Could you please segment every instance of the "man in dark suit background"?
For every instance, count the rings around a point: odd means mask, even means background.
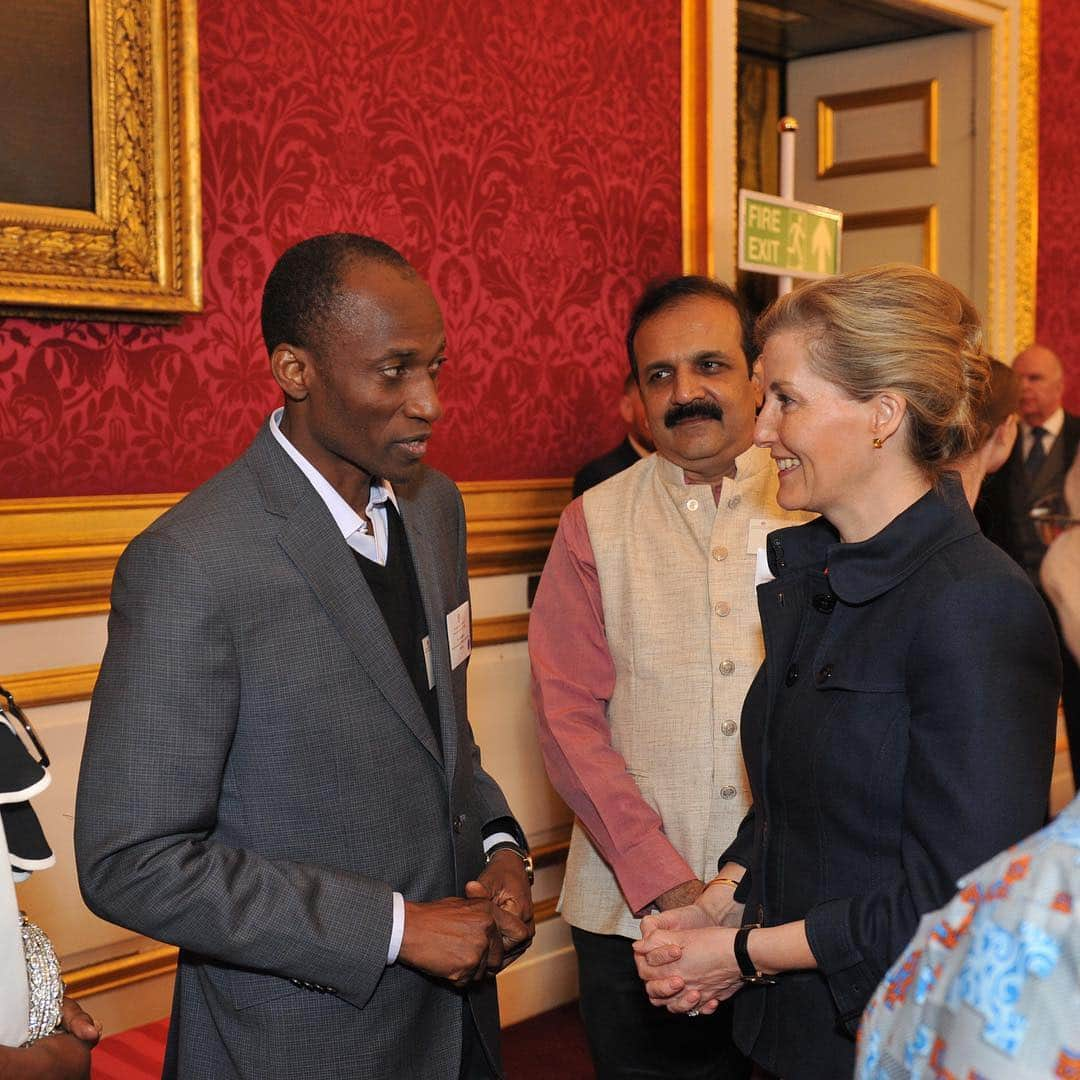
[[[421,463],[431,430],[441,413],[435,384],[446,350],[441,312],[429,288],[396,251],[367,237],[336,233],[299,243],[279,259],[265,287],[262,320],[272,371],[286,399],[241,458],[179,503],[131,544],[116,568],[107,648],[92,704],[76,813],[76,851],[83,894],[95,913],[181,949],[165,1073],[177,1077],[478,1078],[501,1076],[494,973],[526,947],[534,932],[524,839],[495,781],[482,769],[466,715],[465,672],[471,641],[463,506],[454,484]]]
[[[620,444],[606,453],[582,466],[574,476],[572,494],[575,499],[585,491],[636,463],[640,459],[656,449],[649,426],[639,388],[632,373],[625,379],[619,403],[619,413],[626,427],[626,436]]]
[[[1005,465],[985,481],[975,511],[985,534],[1012,556],[1028,573],[1035,585],[1039,588],[1039,571],[1046,549],[1032,522],[1029,511],[1039,502],[1061,494],[1066,473],[1076,457],[1080,438],[1080,417],[1063,411],[1064,375],[1060,359],[1047,347],[1036,343],[1018,354],[1011,367],[1020,384],[1020,430],[1013,451]],[[1063,670],[1062,696],[1074,781],[1080,786],[1080,669],[1060,635]]]

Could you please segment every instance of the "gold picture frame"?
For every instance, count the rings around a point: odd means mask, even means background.
[[[0,314],[105,316],[124,315],[145,319],[200,311],[202,303],[201,225],[196,0],[87,0],[90,31],[90,96],[94,210],[0,202]]]

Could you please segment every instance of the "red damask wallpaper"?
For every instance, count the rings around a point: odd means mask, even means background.
[[[619,437],[614,404],[625,363],[619,342],[631,301],[646,278],[680,269],[679,3],[648,0],[535,0],[528,5],[482,0],[199,0],[206,311],[173,327],[12,319],[0,321],[0,498],[188,490],[240,453],[277,399],[258,329],[260,286],[278,252],[307,234],[342,229],[368,231],[400,247],[430,280],[444,307],[452,347],[443,385],[446,410],[429,457],[458,480],[564,476]]]
[[[1080,415],[1080,228],[1076,225],[1080,209],[1077,185],[1080,167],[1080,32],[1075,0],[1041,0],[1041,43],[1039,229],[1037,323],[1037,338],[1061,355],[1066,371],[1066,408]]]

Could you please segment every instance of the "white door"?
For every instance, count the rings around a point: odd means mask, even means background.
[[[889,45],[864,48],[789,62],[787,69],[788,112],[799,121],[795,198],[839,209],[845,213],[842,252],[844,272],[890,261],[912,262],[936,271],[967,293],[985,311],[985,274],[976,269],[985,263],[985,250],[975,235],[986,216],[978,211],[986,189],[975,165],[981,152],[975,114],[977,65],[976,35],[958,32]]]

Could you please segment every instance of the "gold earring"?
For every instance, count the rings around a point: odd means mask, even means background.
[[[879,449],[883,448],[883,440],[879,437],[874,437],[872,444],[875,449]]]

